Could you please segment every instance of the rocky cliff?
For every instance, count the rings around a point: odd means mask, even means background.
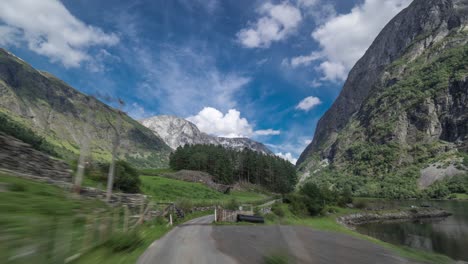
[[[318,123],[313,141],[302,154],[297,163],[303,180],[311,175],[317,177],[323,173],[340,173],[349,176],[362,176],[367,179],[360,184],[371,184],[374,189],[384,188],[377,183],[378,180],[387,179],[397,174],[404,178],[402,184],[414,186],[421,175],[420,170],[437,162],[455,166],[462,172],[466,170],[462,160],[467,150],[468,132],[468,0],[415,0],[412,4],[389,22],[351,71],[338,98]]]
[[[259,152],[267,154],[273,154],[265,145],[247,138],[231,138],[217,137],[209,135],[200,131],[196,125],[184,119],[178,117],[165,115],[161,115],[141,120],[142,124],[152,130],[156,134],[163,139],[165,143],[175,150],[178,147],[187,144],[206,144],[221,145],[227,148],[231,148],[239,150],[246,148]]]
[[[110,160],[112,148],[112,143],[115,137],[115,129],[119,130],[121,137],[120,157],[125,159],[140,167],[157,167],[167,165],[170,148],[158,137],[148,129],[125,114],[121,114],[116,110],[101,102],[76,90],[57,78],[47,73],[36,70],[29,65],[6,50],[0,49],[0,116],[12,126],[33,132],[46,140],[62,158],[75,159],[78,154],[82,142],[88,137],[89,139],[93,158],[100,160]]]

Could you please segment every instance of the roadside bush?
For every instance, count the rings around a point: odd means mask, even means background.
[[[255,216],[261,216],[262,215],[259,206],[258,208],[257,206],[253,208],[254,217]]]
[[[293,214],[302,216],[307,215],[308,210],[306,204],[304,196],[303,196],[299,194],[290,194],[285,197],[284,202],[288,204],[289,208]]]
[[[143,239],[137,231],[130,231],[125,233],[121,232],[114,235],[106,242],[106,246],[110,248],[113,252],[131,251],[135,249],[143,243]]]
[[[362,200],[357,200],[359,201],[355,201],[353,204],[355,208],[360,209],[364,209],[368,206],[366,202]]]
[[[303,202],[305,205],[309,215],[314,216],[320,214],[325,206],[327,202],[331,202],[333,199],[331,192],[326,189],[321,189],[315,184],[311,182],[307,182],[301,189],[300,192],[302,195]]]
[[[276,222],[278,218],[279,217],[275,214],[273,213],[269,213],[264,216],[264,217],[266,221],[271,222]]]
[[[343,207],[344,207],[348,204],[352,204],[353,202],[352,196],[352,192],[351,192],[350,188],[346,188],[343,193],[342,193],[338,199],[338,203],[337,201],[338,206]]]
[[[176,208],[177,207],[183,211],[183,212],[188,213],[191,211],[194,206],[192,202],[193,201],[191,201],[187,199],[181,199],[183,200],[179,200],[176,204]]]
[[[276,254],[274,254],[267,256],[264,257],[264,264],[286,264],[291,263],[289,258],[288,255],[275,253]]]
[[[122,191],[128,193],[138,193],[140,190],[141,181],[140,180],[138,171],[134,168],[127,162],[122,160],[116,161],[115,170],[114,188]]]
[[[136,193],[140,192],[140,187],[141,183],[138,170],[136,169],[127,162],[122,160],[118,160],[120,161],[116,161],[114,178],[113,189],[119,190],[126,193]],[[107,184],[107,180],[110,164],[101,162],[89,162],[86,166],[85,173],[85,177],[90,179],[96,182],[99,182],[103,184]],[[76,161],[72,162],[72,166],[76,169],[77,165]]]
[[[231,199],[224,207],[226,208],[224,209],[233,210],[238,210],[239,208],[239,204],[236,199]]]
[[[285,216],[285,212],[283,208],[282,206],[281,208],[281,204],[277,203],[276,203],[272,206],[271,210],[274,214],[280,217],[284,217]]]

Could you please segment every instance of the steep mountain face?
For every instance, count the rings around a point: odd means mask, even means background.
[[[426,186],[447,175],[444,171],[425,175],[423,169],[437,162],[443,162],[445,167],[456,167],[449,176],[466,171],[462,160],[467,150],[468,134],[468,0],[416,0],[388,23],[364,55],[352,69],[338,98],[318,123],[313,141],[305,150],[300,157],[297,164],[303,180],[310,175],[317,177],[325,172],[340,173],[350,176],[362,176],[370,181],[392,177],[392,175],[406,175],[405,182],[413,187],[418,183]]]
[[[178,147],[187,144],[206,144],[221,145],[227,148],[231,148],[239,150],[246,148],[266,154],[273,154],[265,145],[247,138],[231,138],[217,137],[209,135],[200,131],[196,125],[184,119],[173,116],[163,115],[155,116],[141,121],[142,124],[150,129],[161,138],[174,150]]]
[[[148,129],[136,121],[124,114],[120,115],[118,111],[95,99],[81,93],[50,74],[36,70],[29,65],[6,50],[0,49],[0,114],[16,124],[30,129],[47,140],[62,157],[73,160],[79,152],[79,148],[88,134],[93,158],[100,160],[110,160],[113,140],[116,134],[114,129],[119,129],[121,139],[120,156],[140,167],[152,167],[167,166],[170,149],[163,141]],[[122,120],[119,127],[118,119]],[[87,127],[87,120],[91,124]]]

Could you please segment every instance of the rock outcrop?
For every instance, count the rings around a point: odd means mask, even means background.
[[[265,145],[247,138],[229,138],[212,136],[200,131],[197,126],[189,121],[178,117],[165,115],[161,115],[145,119],[140,121],[142,124],[150,129],[161,138],[174,150],[178,147],[188,144],[201,144],[208,145],[206,144],[220,145],[226,148],[231,148],[239,150],[246,148],[266,154],[273,154]]]
[[[320,174],[321,168],[320,164],[326,162],[332,170],[352,176],[364,176],[370,178],[385,178],[413,166],[423,169],[433,162],[443,159],[459,160],[462,152],[466,152],[468,145],[468,0],[416,0],[387,24],[364,55],[352,69],[338,98],[318,123],[313,141],[301,155],[297,163],[298,168],[304,178]],[[416,184],[413,176],[408,176],[408,182]],[[463,166],[459,164],[459,169],[466,170]]]

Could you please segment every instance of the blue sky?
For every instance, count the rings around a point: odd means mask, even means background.
[[[161,114],[177,115],[195,122],[202,131],[219,136],[246,136],[267,144],[275,153],[294,161],[313,137],[316,123],[337,97],[350,69],[363,54],[385,24],[412,0],[301,0],[279,1],[226,0],[142,0],[134,1],[112,0],[5,0],[0,3],[0,44],[37,68],[52,73],[84,93],[122,98],[126,103],[125,112],[138,119]]]

